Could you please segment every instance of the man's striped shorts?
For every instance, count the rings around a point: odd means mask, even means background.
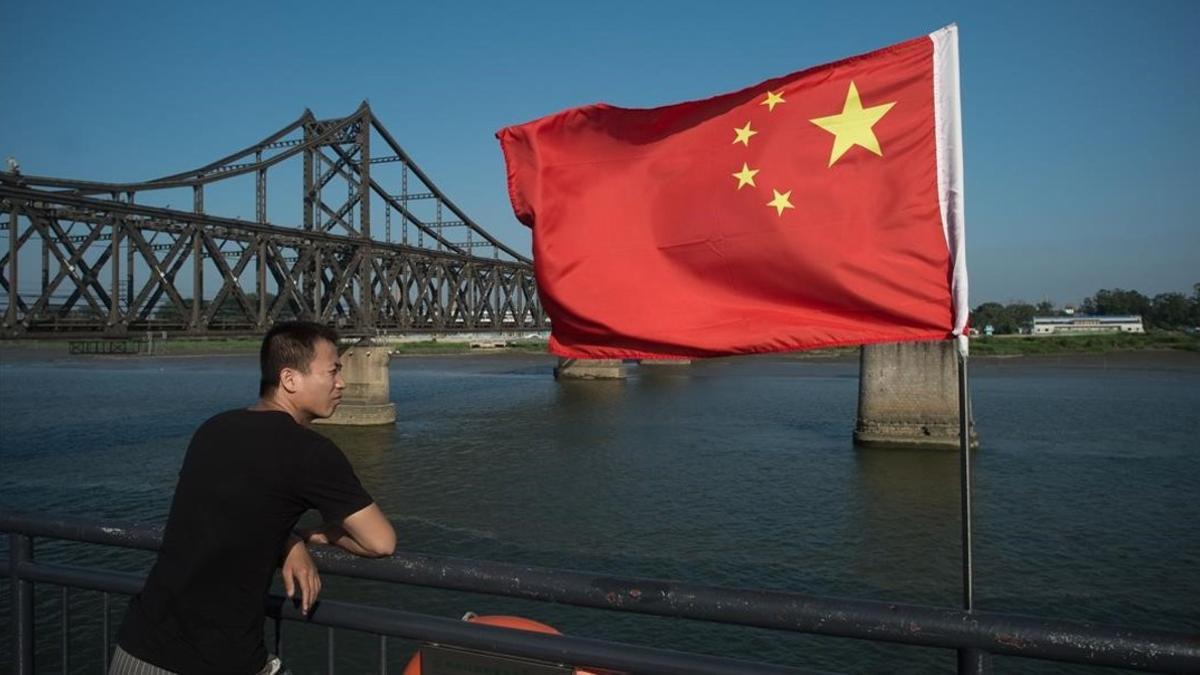
[[[107,675],[177,675],[172,671],[166,670],[132,656],[118,645],[115,650]],[[274,656],[269,656],[267,663],[257,675],[290,675],[290,671],[285,670],[279,658]]]

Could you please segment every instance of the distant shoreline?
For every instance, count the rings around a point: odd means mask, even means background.
[[[1000,356],[1058,354],[1097,354],[1121,352],[1166,351],[1200,352],[1200,335],[1174,331],[1154,331],[1146,333],[1103,333],[1072,335],[1033,336],[1025,335],[1009,335],[973,338],[970,342],[972,355],[983,356]]]
[[[122,354],[69,354],[69,340],[40,341],[34,340],[18,340],[0,341],[0,362],[49,360],[140,359],[234,356],[257,356],[261,345],[260,338],[212,338],[208,339],[179,338],[154,341],[152,353]],[[388,345],[395,357],[453,355],[546,353],[547,342],[517,340],[501,343],[429,340],[393,343]]]
[[[1027,336],[998,336],[973,338],[970,342],[971,357],[1000,362],[1014,360],[1029,363],[1042,360],[1036,357],[1072,357],[1168,353],[1200,355],[1200,336],[1175,332],[1154,332],[1145,334],[1105,334],[1037,337]],[[260,343],[258,338],[216,338],[208,339],[179,338],[154,342],[154,354],[71,355],[68,351],[68,341],[0,340],[0,363],[68,359],[75,360],[234,356],[257,355]],[[395,357],[423,356],[465,356],[491,354],[539,354],[548,356],[546,341],[527,340],[490,344],[445,340],[428,340],[389,344]],[[766,354],[760,356],[802,360],[843,360],[857,358],[859,347],[840,348]]]

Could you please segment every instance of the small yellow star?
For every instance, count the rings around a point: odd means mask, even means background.
[[[777,104],[786,102],[782,96],[782,92],[777,93],[768,91],[766,99],[759,104],[762,105],[767,105],[771,112]]]
[[[855,146],[860,146],[879,156],[883,154],[872,127],[895,105],[894,101],[874,106],[863,108],[859,94],[853,81],[851,80],[841,114],[809,120],[814,124],[834,135],[835,138],[828,165],[830,167],[850,149]]]
[[[736,137],[733,143],[738,143],[740,142],[748,148],[750,137],[757,134],[758,132],[751,129],[751,123],[748,121],[744,128],[735,128]]]
[[[750,169],[746,163],[743,163],[743,166],[740,172],[730,174],[734,177],[738,179],[738,184],[737,189],[740,189],[746,185],[757,187],[753,177],[760,171],[757,169]]]
[[[777,209],[777,215],[782,216],[784,209],[794,208],[789,199],[791,192],[781,193],[777,190],[773,189],[774,199],[766,204]]]

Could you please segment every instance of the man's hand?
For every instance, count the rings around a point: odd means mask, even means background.
[[[308,552],[303,540],[295,536],[291,536],[286,545],[285,557],[281,569],[286,596],[292,599],[298,586],[300,592],[301,608],[302,614],[307,615],[310,608],[315,604],[321,588],[321,583],[316,565]]]

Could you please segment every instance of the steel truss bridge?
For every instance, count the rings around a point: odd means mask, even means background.
[[[537,297],[531,261],[499,241],[467,216],[413,162],[364,102],[351,116],[318,120],[310,111],[258,143],[196,169],[140,183],[103,183],[24,175],[16,168],[0,174],[0,338],[121,337],[148,331],[195,336],[260,334],[279,319],[300,318],[338,325],[347,335],[373,335],[391,332],[512,331],[544,330],[549,325]],[[254,220],[220,216],[205,211],[205,196],[247,205],[252,192]],[[287,195],[270,203],[282,215],[269,217],[268,196]],[[190,211],[170,206],[190,203]]]

